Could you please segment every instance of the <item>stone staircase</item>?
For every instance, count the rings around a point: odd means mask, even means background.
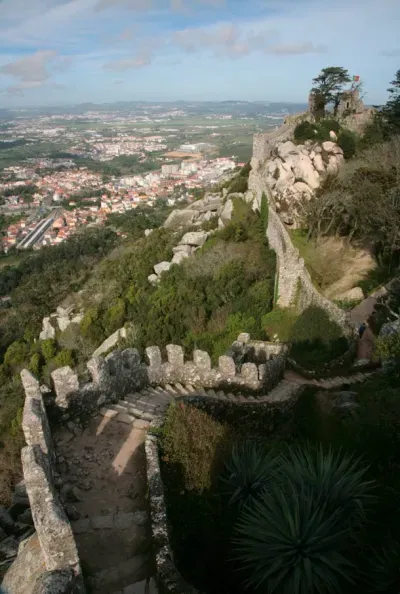
[[[182,383],[168,384],[164,386],[148,387],[138,392],[128,395],[122,400],[118,400],[116,404],[112,404],[100,409],[100,415],[124,423],[131,424],[138,429],[145,429],[151,421],[165,412],[171,402],[184,397],[200,397],[223,401],[227,401],[243,405],[271,402],[279,402],[287,400],[294,396],[301,387],[299,383],[283,379],[277,386],[266,395],[259,396],[241,395],[221,390],[208,389],[195,387],[189,384],[182,385]]]

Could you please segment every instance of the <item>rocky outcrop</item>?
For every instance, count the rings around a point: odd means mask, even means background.
[[[106,353],[118,345],[119,341],[127,338],[127,329],[124,327],[122,327],[109,336],[108,338],[104,340],[102,344],[93,352],[93,356],[96,357],[102,355]]]
[[[270,158],[263,166],[263,177],[270,190],[277,211],[285,223],[295,227],[301,223],[304,203],[309,201],[317,190],[328,176],[336,175],[344,159],[342,149],[334,142],[328,141],[321,144],[308,141],[303,145],[296,145],[290,139],[282,143],[278,143],[275,148],[271,150]]]
[[[174,210],[168,217],[164,224],[164,228],[177,229],[194,225],[200,225],[205,222],[218,215],[222,205],[222,197],[220,193],[207,193],[203,199],[195,201],[185,208],[178,210]]]
[[[39,336],[40,340],[52,339],[55,338],[57,330],[63,332],[68,328],[70,324],[80,324],[83,318],[84,313],[80,311],[76,312],[73,306],[67,307],[59,306],[56,311],[43,319],[42,324],[42,330]]]
[[[167,272],[173,264],[180,264],[187,258],[193,254],[195,250],[203,246],[211,232],[199,231],[185,233],[178,244],[173,249],[174,254],[171,262],[165,261],[159,263],[154,266],[154,274],[149,275],[148,280],[151,284],[155,284],[159,282],[162,273]]]

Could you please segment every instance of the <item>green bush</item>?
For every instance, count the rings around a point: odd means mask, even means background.
[[[282,309],[276,308],[271,311],[262,317],[262,326],[269,340],[273,340],[276,334],[281,342],[289,342],[292,328],[298,317],[298,315],[293,309]]]
[[[74,367],[75,363],[75,359],[74,355],[72,351],[67,349],[63,349],[56,355],[52,361],[56,369],[57,368],[67,366]]]
[[[311,123],[307,121],[303,121],[298,124],[295,128],[294,133],[294,138],[297,142],[302,143],[308,140],[316,140],[318,133],[318,129],[316,125]]]
[[[210,488],[213,480],[220,471],[231,441],[231,431],[229,427],[216,421],[204,412],[192,406],[178,403],[169,408],[162,431],[161,443],[163,459],[171,467],[175,467],[183,476],[184,487],[189,491],[195,491],[200,493]]]
[[[292,344],[291,351],[291,357],[298,363],[307,369],[318,370],[326,364],[344,354],[348,348],[348,341],[343,335],[340,326],[330,319],[326,311],[321,308],[314,306],[309,306],[298,318],[293,325],[290,333],[289,340]]]
[[[57,350],[57,344],[55,340],[53,339],[46,339],[41,342],[41,351],[44,358],[46,362],[51,361],[49,360],[53,359],[56,354]]]
[[[339,123],[337,120],[328,118],[323,120],[320,123],[320,127],[322,127],[329,131],[333,131],[337,134],[340,130],[341,128]]]
[[[400,359],[400,333],[395,333],[380,337],[379,337],[376,343],[376,353],[379,358],[383,360],[396,359],[396,360]]]
[[[229,184],[228,189],[228,193],[245,193],[248,189],[248,178],[244,177],[239,174],[239,175],[233,178]]]
[[[354,156],[357,150],[357,139],[356,135],[352,132],[344,129],[339,134],[337,143],[339,147],[343,150],[344,158],[349,159]]]

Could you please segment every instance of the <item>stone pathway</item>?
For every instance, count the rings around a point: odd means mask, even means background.
[[[325,380],[309,380],[292,371],[287,370],[282,381],[268,394],[256,397],[239,395],[219,390],[199,388],[189,385],[176,384],[144,389],[102,409],[83,431],[63,428],[55,434],[58,467],[61,477],[61,495],[75,535],[86,583],[91,594],[156,594],[149,516],[146,497],[146,465],[144,447],[144,439],[146,430],[153,419],[164,412],[172,401],[187,396],[201,396],[212,399],[235,402],[241,405],[283,401],[291,398],[306,384],[314,385],[328,389],[365,380],[371,374],[359,373],[348,377],[332,378]]]
[[[55,436],[58,465],[62,480],[61,494],[75,535],[86,583],[91,594],[156,594],[151,578],[153,573],[149,523],[146,499],[146,483],[144,439],[148,422],[144,421],[128,424],[105,417],[99,416],[94,418],[85,430],[75,434],[61,429]]]
[[[359,339],[357,347],[357,361],[371,361],[373,358],[375,350],[375,343],[376,341],[375,336],[369,326],[367,326],[361,338]]]
[[[323,379],[309,379],[304,377],[292,370],[286,370],[284,374],[285,380],[298,385],[311,385],[329,390],[330,389],[338,388],[342,386],[362,382],[369,378],[375,372],[361,372],[353,374],[349,376],[340,376]]]

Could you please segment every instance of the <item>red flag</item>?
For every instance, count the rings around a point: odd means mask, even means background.
[[[360,77],[359,75],[355,75],[354,74],[353,79],[354,82],[358,82],[360,78]]]

